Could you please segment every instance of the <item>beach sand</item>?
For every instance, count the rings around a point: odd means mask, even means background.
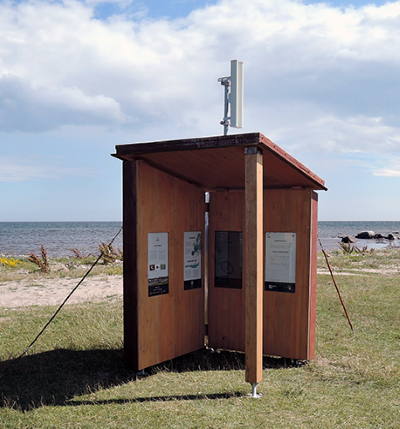
[[[21,280],[4,281],[0,283],[0,307],[7,308],[14,308],[31,306],[60,305],[81,279],[77,278],[44,278],[44,277],[33,279],[28,277]],[[123,294],[123,279],[122,275],[109,275],[102,274],[86,278],[68,300],[66,304],[78,304],[88,302],[97,302],[113,300],[122,300]],[[400,273],[400,267],[383,267],[379,269],[370,269],[366,268],[358,269],[353,268],[350,270],[343,271],[334,269],[334,275],[362,275],[374,273],[378,273],[384,275]],[[327,268],[318,269],[318,275],[324,274],[330,275]]]
[[[9,308],[14,308],[30,306],[60,305],[81,279],[62,278],[46,279],[47,278],[31,279],[28,278],[17,281],[8,281],[0,283],[0,307]],[[123,284],[122,275],[100,275],[86,278],[68,300],[66,304],[76,304],[88,302],[97,302],[118,299],[122,299],[123,291]]]

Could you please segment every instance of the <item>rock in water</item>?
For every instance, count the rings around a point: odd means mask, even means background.
[[[363,231],[355,236],[355,238],[364,239],[370,239],[375,237],[375,233],[372,231]]]
[[[356,241],[357,241],[355,237],[351,236],[345,236],[344,238],[343,236],[341,242],[346,243],[356,243]]]

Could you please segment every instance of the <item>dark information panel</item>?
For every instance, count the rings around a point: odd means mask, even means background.
[[[149,297],[166,294],[170,293],[169,292],[169,286],[168,282],[163,284],[158,284],[152,285],[150,281],[149,284]]]
[[[265,285],[265,291],[282,292],[291,293],[295,293],[295,283],[275,282],[267,282],[266,280]]]
[[[243,249],[243,232],[239,231],[215,231],[215,287],[219,287],[241,289],[242,285]]]
[[[195,280],[190,280],[184,281],[184,290],[190,290],[194,289],[201,288],[202,284],[201,279],[193,279]]]

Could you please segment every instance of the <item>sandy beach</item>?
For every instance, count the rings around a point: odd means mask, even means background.
[[[13,309],[21,307],[34,306],[60,305],[81,279],[80,277],[73,278],[68,276],[68,270],[62,263],[51,261],[52,272],[66,272],[67,276],[63,277],[48,277],[44,275],[33,275],[26,270],[22,270],[22,275],[14,279],[4,278],[0,283],[0,307]],[[388,251],[376,251],[368,258],[357,260],[357,258],[345,257],[344,255],[330,258],[333,272],[335,276],[364,276],[368,274],[389,275],[399,275],[400,267],[398,263],[398,249],[392,249]],[[97,302],[113,300],[123,300],[123,276],[119,274],[108,275],[104,271],[86,278],[69,299],[66,304],[79,304],[89,302]],[[325,262],[317,268],[318,275],[331,275]],[[339,261],[348,261],[348,266],[342,268]],[[374,258],[374,267],[369,263]],[[318,257],[323,261],[322,254]],[[119,262],[117,266],[123,264]],[[104,269],[104,265],[99,265]]]
[[[35,279],[28,278],[20,280],[0,282],[0,307],[9,308],[13,308],[33,306],[60,305],[78,283],[81,279],[71,278],[39,278]],[[122,275],[100,275],[86,278],[69,299],[67,304],[77,304],[87,302],[97,302],[118,299],[122,299],[123,287]]]
[[[55,278],[51,279],[43,278],[35,279],[25,278],[27,279],[8,281],[0,283],[0,307],[7,308],[13,308],[33,306],[60,305],[72,290],[76,286],[80,279],[62,278]],[[88,302],[98,302],[123,298],[123,282],[122,275],[97,275],[99,276],[88,277],[83,282],[68,300],[66,304],[76,304]],[[352,272],[342,272],[334,270],[335,275],[365,275],[366,273],[395,274],[399,273],[400,268],[384,269],[367,269],[353,269]],[[328,269],[318,269],[318,274],[329,274]]]

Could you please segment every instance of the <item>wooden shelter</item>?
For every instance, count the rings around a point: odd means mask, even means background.
[[[208,286],[208,339],[210,347],[246,352],[246,380],[256,386],[262,379],[262,355],[275,355],[301,360],[313,359],[315,352],[317,239],[317,190],[326,190],[323,180],[260,133],[243,134],[123,145],[117,146],[115,156],[123,161],[124,332],[125,364],[137,371],[204,347],[205,325],[205,274]],[[204,263],[205,210],[209,212],[209,232],[208,267]],[[210,193],[208,208],[205,202],[205,191]]]

